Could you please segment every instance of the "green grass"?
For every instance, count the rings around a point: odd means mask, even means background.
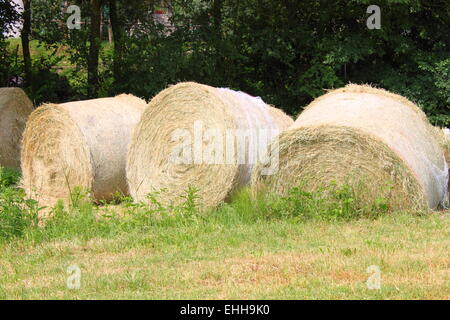
[[[240,223],[220,219],[177,226],[159,225],[117,233],[104,229],[101,236],[87,237],[83,235],[72,237],[59,236],[55,239],[36,243],[24,240],[2,244],[1,248],[0,298],[15,299],[272,299],[449,299],[448,217],[433,215],[426,217],[401,216],[348,222],[307,221],[301,224],[283,220],[261,221],[252,224]],[[365,283],[369,276],[366,271],[371,264],[381,266],[382,290],[369,290]],[[68,277],[67,268],[76,264],[81,270],[81,289],[71,291],[65,286]]]
[[[167,208],[158,203],[157,194],[149,195],[149,204],[133,204],[127,201],[119,205],[94,206],[84,200],[80,192],[71,208],[65,208],[59,203],[44,225],[38,226],[34,223],[25,224],[19,233],[0,238],[0,299],[7,299],[449,299],[449,283],[450,221],[448,213],[420,214],[384,212],[385,206],[367,209],[348,206],[352,195],[351,190],[338,188],[334,202],[320,202],[318,195],[307,194],[300,205],[292,197],[302,191],[294,190],[286,199],[276,200],[252,199],[246,190],[237,194],[232,202],[212,211],[205,212],[199,211],[195,188],[187,192],[184,205]],[[370,290],[365,283],[370,275],[366,269],[373,265],[379,266],[381,273],[381,290]],[[77,290],[67,288],[67,280],[71,275],[67,268],[75,265],[81,269],[81,287]],[[0,214],[4,214],[6,206],[0,201]],[[382,214],[373,215],[373,210],[381,210]]]

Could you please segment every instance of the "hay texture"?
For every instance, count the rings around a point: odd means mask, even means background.
[[[137,124],[146,105],[145,101],[130,95],[121,95],[114,98],[107,98],[58,104],[45,104],[34,111],[31,115],[24,133],[22,158],[23,186],[29,196],[45,204],[50,205],[58,199],[68,199],[76,186],[90,191],[95,200],[110,200],[115,192],[128,193],[125,175],[126,154],[133,127]]]
[[[448,166],[450,166],[450,129],[446,128],[434,127],[434,131],[438,140],[439,143],[444,151],[445,156]]]
[[[444,128],[434,127],[435,133],[438,140],[444,152],[448,168],[449,176],[450,174],[450,129],[448,128]],[[448,186],[446,198],[444,204],[444,206],[448,208],[450,204],[450,179],[448,182]]]
[[[254,192],[269,192],[284,195],[288,189],[306,183],[306,189],[312,191],[332,183],[349,184],[358,194],[363,203],[372,204],[381,197],[388,200],[391,209],[419,210],[437,207],[443,200],[447,189],[448,173],[442,149],[433,133],[433,128],[422,111],[410,101],[398,95],[368,86],[350,84],[343,88],[332,91],[318,98],[307,107],[290,128],[281,134],[277,144],[272,145],[270,157],[279,157],[279,171],[274,175],[262,175],[260,166],[256,166],[252,183]]]
[[[216,206],[227,199],[233,191],[249,183],[253,166],[267,149],[270,142],[277,134],[293,123],[292,119],[278,109],[268,106],[259,98],[240,92],[188,82],[169,87],[152,99],[133,135],[127,162],[127,178],[131,194],[136,201],[143,201],[149,193],[160,192],[159,200],[166,205],[178,205],[184,201],[183,197],[190,186],[198,189],[197,194],[200,198],[199,203],[204,208]],[[240,139],[242,133],[248,134],[244,140]]]
[[[0,88],[0,166],[5,167],[20,169],[20,153],[22,136],[28,116],[33,112],[33,104],[22,89],[18,88]]]

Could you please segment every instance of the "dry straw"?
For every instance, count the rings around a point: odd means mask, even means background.
[[[201,205],[205,207],[213,207],[228,199],[231,193],[249,182],[255,157],[262,154],[264,147],[268,147],[270,140],[279,132],[293,123],[292,119],[279,110],[267,105],[259,98],[252,97],[244,93],[188,82],[169,87],[153,98],[143,115],[139,124],[135,129],[130,146],[127,165],[127,178],[131,194],[136,201],[143,201],[149,193],[158,192],[160,201],[167,205],[183,203],[187,188],[192,187],[197,189]],[[186,149],[184,161],[175,161],[173,157],[175,151],[183,145]],[[250,133],[245,143],[240,142],[238,136],[244,132]],[[269,136],[266,143],[261,138],[267,132]],[[215,132],[208,136],[208,132]],[[206,153],[212,156],[207,158]]]
[[[349,184],[353,186],[363,204],[373,204],[378,199],[382,197],[389,201],[391,209],[419,209],[435,208],[443,201],[448,181],[448,173],[443,151],[433,133],[433,128],[422,111],[407,99],[395,94],[368,86],[350,84],[343,88],[332,91],[320,97],[311,103],[288,130],[281,134],[279,141],[270,148],[272,153],[279,153],[279,172],[271,176],[261,175],[261,166],[256,166],[252,184],[255,192],[268,192],[284,194],[292,187],[306,183],[306,190],[314,190],[334,182],[340,184]]]
[[[58,104],[45,104],[34,111],[31,115],[26,127],[23,141],[22,164],[23,177],[22,184],[29,196],[45,204],[51,205],[58,199],[69,199],[69,196],[77,186],[91,191],[95,200],[110,200],[114,193],[121,192],[127,195],[127,187],[125,173],[126,154],[132,130],[139,120],[142,113],[145,108],[146,102],[131,95],[121,95],[114,98],[107,98]]]
[[[434,127],[434,131],[441,146],[444,151],[448,166],[450,167],[450,129],[446,128],[444,128]]]
[[[33,110],[33,104],[22,89],[18,88],[0,88],[0,166],[20,169],[20,148],[22,136],[28,116],[30,115]]]
[[[444,151],[444,153],[447,163],[447,165],[449,169],[449,176],[450,174],[450,129],[446,128],[442,128],[436,127],[434,129],[438,140],[441,146]],[[450,194],[449,195],[450,189],[450,179],[448,182],[448,186],[446,204],[447,208],[449,206]]]

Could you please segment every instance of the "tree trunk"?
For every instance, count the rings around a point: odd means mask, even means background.
[[[90,37],[89,35],[90,44],[88,58],[88,94],[90,98],[95,98],[98,96],[99,84],[99,78],[98,71],[99,59],[100,37],[101,8],[101,0],[90,0]]]
[[[103,40],[104,30],[104,23],[103,12],[101,9],[100,20],[100,39]]]
[[[122,26],[120,18],[118,13],[117,6],[117,0],[109,0],[111,26],[113,35],[114,45],[114,61],[113,65],[114,81],[114,85],[115,89],[119,88],[123,80],[123,76],[122,67],[124,51],[124,38]]]
[[[222,22],[223,18],[222,16],[223,0],[214,0],[212,6],[213,30],[214,38],[212,44],[216,52],[216,67],[218,71],[224,79],[227,79],[230,68],[227,68],[227,62],[222,49]]]
[[[212,11],[213,23],[214,31],[220,40],[221,38],[221,34],[222,14],[222,0],[214,0],[213,2]]]
[[[108,28],[108,39],[110,44],[112,44],[113,40],[113,36],[111,24],[111,19],[109,19]]]
[[[29,44],[30,40],[31,26],[31,0],[24,0],[23,3],[24,7],[23,18],[23,27],[21,32],[21,36],[23,55],[24,64],[25,78],[25,82],[28,86],[32,84],[32,68],[30,48]]]

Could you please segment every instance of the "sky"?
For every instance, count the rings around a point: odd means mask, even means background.
[[[22,24],[20,22],[12,33],[7,34],[8,37],[12,37],[15,38],[20,36],[20,32],[22,28]],[[19,5],[23,8],[23,5],[22,0],[13,0],[11,1]]]

